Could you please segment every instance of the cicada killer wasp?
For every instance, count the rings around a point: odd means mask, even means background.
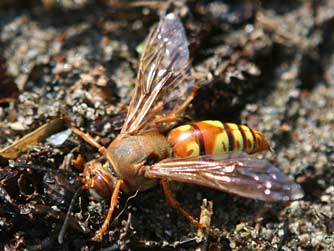
[[[101,197],[110,198],[110,206],[104,223],[93,239],[100,240],[107,229],[113,212],[118,203],[118,197],[121,190],[126,192],[143,191],[152,187],[160,181],[167,199],[173,207],[177,208],[194,224],[199,225],[197,221],[181,207],[179,202],[173,197],[168,185],[168,180],[183,182],[209,187],[249,198],[267,201],[288,201],[303,198],[303,193],[299,185],[290,180],[276,167],[266,160],[254,158],[250,154],[261,151],[269,150],[269,144],[261,133],[247,126],[230,123],[222,123],[218,121],[203,121],[174,128],[182,116],[185,109],[195,95],[196,84],[190,70],[188,44],[184,28],[178,17],[172,13],[162,17],[158,24],[151,32],[147,39],[140,61],[135,87],[125,120],[120,133],[107,148],[103,147],[90,136],[76,128],[72,128],[73,132],[80,136],[99,151],[107,161],[109,167],[96,162],[89,162],[84,169],[84,187],[92,190]]]

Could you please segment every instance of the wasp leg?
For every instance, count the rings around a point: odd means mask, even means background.
[[[87,133],[85,133],[77,128],[73,127],[70,127],[70,128],[72,131],[73,132],[79,136],[92,146],[98,149],[99,152],[104,156],[106,156],[107,151],[105,147],[101,145],[91,136]]]
[[[84,161],[85,163],[85,158],[79,153],[75,159],[71,159],[71,163],[79,170],[82,170],[83,169]]]
[[[184,110],[185,110],[196,95],[198,91],[199,88],[200,87],[196,85],[193,89],[192,93],[188,96],[186,100],[184,100],[182,104],[178,106],[177,107],[174,112],[164,116],[158,117],[153,121],[151,126],[156,128],[156,124],[163,123],[167,123],[181,121],[183,120],[185,116],[183,114]]]
[[[101,241],[103,237],[103,236],[108,228],[110,223],[112,214],[118,204],[118,199],[120,192],[121,188],[124,184],[124,181],[122,180],[117,180],[116,185],[111,198],[110,203],[109,209],[107,215],[103,224],[99,230],[98,230],[93,238],[94,241]]]
[[[184,209],[181,207],[181,203],[175,199],[169,187],[168,181],[165,179],[161,179],[161,184],[166,198],[169,204],[174,208],[178,210],[193,224],[198,228],[202,228],[202,225]]]
[[[177,108],[174,113],[175,114],[178,116],[179,114],[183,113],[185,109],[186,109],[193,99],[197,94],[198,90],[199,90],[199,86],[197,85],[196,84],[193,88],[192,92],[187,98],[181,105],[177,106]]]

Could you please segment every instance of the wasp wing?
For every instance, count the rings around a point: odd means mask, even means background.
[[[153,165],[146,170],[145,176],[151,178],[165,178],[181,182],[189,183],[209,187],[249,198],[262,200],[270,202],[277,201],[289,201],[299,199],[303,197],[303,192],[300,186],[292,181],[282,173],[280,169],[263,159],[259,159],[244,153],[232,153],[234,154],[216,155],[208,155],[197,157],[178,159],[168,159]]]
[[[159,116],[167,116],[175,113],[177,109],[190,95],[194,87],[195,83],[194,79],[190,76],[188,43],[184,28],[178,17],[173,14],[168,14],[162,18],[158,24],[151,32],[146,41],[144,51],[141,58],[134,92],[124,124],[120,133],[124,133],[132,134],[147,129],[148,125]]]

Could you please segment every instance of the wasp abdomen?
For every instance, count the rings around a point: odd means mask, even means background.
[[[224,123],[214,120],[206,120],[187,125],[183,125],[171,130],[168,136],[168,140],[173,148],[175,158],[176,157],[193,157],[201,155],[224,153],[234,151],[243,151],[251,154],[257,152],[268,150],[270,149],[268,142],[262,134],[256,130],[244,125],[240,125],[232,123]]]

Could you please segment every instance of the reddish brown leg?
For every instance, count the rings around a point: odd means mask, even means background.
[[[154,120],[153,122],[154,124],[168,122],[172,122],[180,120],[180,122],[183,118],[183,115],[182,115],[184,111],[196,95],[198,91],[199,87],[197,86],[195,86],[192,91],[191,95],[188,96],[186,100],[182,101],[184,102],[178,106],[177,107],[173,113],[169,114],[166,116],[159,117]]]
[[[161,179],[161,184],[166,198],[169,204],[174,208],[178,210],[193,224],[198,228],[202,228],[202,225],[184,209],[181,206],[180,202],[175,199],[169,187],[168,181],[165,179]]]
[[[97,241],[101,241],[105,233],[109,226],[111,219],[112,214],[118,204],[118,199],[120,191],[121,188],[124,184],[123,180],[117,180],[117,182],[110,201],[110,206],[107,215],[103,224],[99,230],[98,230],[93,238],[93,240]]]
[[[85,158],[79,153],[76,158],[71,160],[71,162],[77,169],[82,171],[84,163],[85,163]]]
[[[169,115],[161,117],[156,118],[153,122],[153,126],[154,125],[158,123],[164,123],[177,121],[179,120],[180,122],[183,118],[182,117],[175,114],[169,114]]]
[[[99,152],[105,156],[106,156],[107,151],[105,147],[101,145],[91,136],[87,133],[85,133],[77,128],[73,127],[70,127],[70,128],[72,131],[73,132],[79,136],[92,146],[98,149]]]
[[[177,115],[178,115],[184,112],[184,111],[191,102],[196,95],[199,89],[199,87],[197,84],[193,89],[191,95],[189,95],[185,101],[180,105],[177,108],[174,113]]]

